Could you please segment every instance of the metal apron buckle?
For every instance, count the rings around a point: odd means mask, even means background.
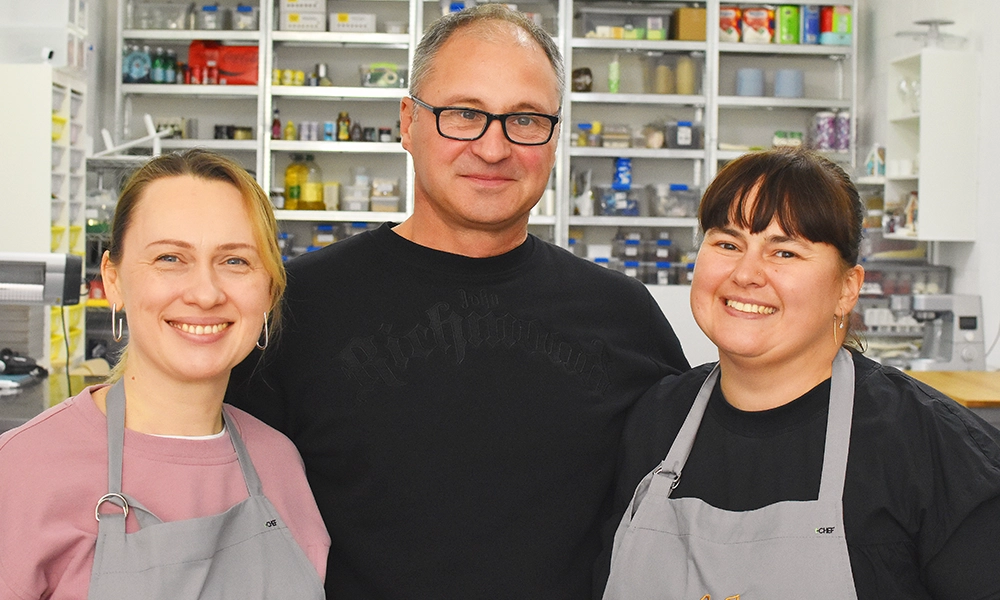
[[[114,500],[120,500],[121,504],[120,507],[123,508],[124,516],[127,517],[129,512],[129,506],[127,501],[123,495],[116,493],[108,493],[100,498],[95,509],[95,518],[99,523],[100,519],[99,514],[99,509],[102,504],[106,502],[109,502],[117,506],[119,506]]]

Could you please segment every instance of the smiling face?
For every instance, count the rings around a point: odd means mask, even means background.
[[[554,165],[558,128],[547,144],[539,146],[515,145],[504,137],[500,122],[493,122],[482,138],[472,141],[458,141],[438,135],[434,114],[407,98],[401,104],[401,133],[403,146],[413,157],[415,168],[415,205],[412,220],[425,233],[423,238],[412,241],[454,252],[460,245],[452,242],[467,235],[481,232],[523,238],[526,232],[528,213],[543,193]],[[474,108],[494,113],[522,111],[555,114],[559,111],[559,86],[551,64],[542,49],[525,33],[509,23],[475,24],[456,32],[444,43],[433,60],[432,68],[420,85],[418,98],[433,106],[456,106]]]
[[[191,382],[209,380],[225,383],[231,369],[251,351],[262,331],[264,315],[271,305],[270,276],[265,268],[244,200],[234,185],[185,175],[156,179],[142,192],[123,241],[120,263],[114,265],[106,254],[102,263],[102,276],[109,301],[126,310],[129,334],[129,348],[125,375],[144,374],[150,379]]]
[[[856,302],[863,276],[861,266],[846,268],[837,250],[831,244],[812,242],[800,236],[789,236],[774,219],[763,231],[751,233],[749,229],[731,224],[707,230],[697,258],[691,292],[691,306],[696,322],[718,348],[721,360],[756,365],[786,365],[819,360],[828,365],[839,347],[846,330],[837,329],[838,341],[833,338],[835,316],[848,315]]]

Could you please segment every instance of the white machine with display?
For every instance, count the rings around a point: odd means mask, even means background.
[[[891,308],[894,313],[911,315],[916,321],[923,324],[923,341],[920,347],[920,356],[909,360],[908,369],[920,371],[942,371],[985,370],[985,357],[981,297],[977,295],[937,294],[916,294],[891,296]]]

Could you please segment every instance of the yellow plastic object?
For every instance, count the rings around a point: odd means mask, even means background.
[[[52,117],[52,140],[56,141],[60,140],[65,130],[67,123],[67,118],[53,114]]]
[[[57,225],[51,227],[51,252],[57,252],[62,244],[63,237],[66,231],[66,227]]]
[[[83,231],[83,227],[79,225],[71,225],[69,228],[69,246],[71,250],[76,247],[79,240]]]

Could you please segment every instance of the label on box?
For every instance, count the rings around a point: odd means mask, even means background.
[[[280,18],[279,29],[283,31],[325,31],[326,24],[324,13],[288,13],[282,12]]]
[[[329,18],[329,31],[334,32],[349,32],[372,33],[376,31],[376,17],[374,14],[362,13],[330,13]]]
[[[688,122],[679,122],[677,128],[677,146],[688,146],[692,145],[693,139],[692,125]]]

